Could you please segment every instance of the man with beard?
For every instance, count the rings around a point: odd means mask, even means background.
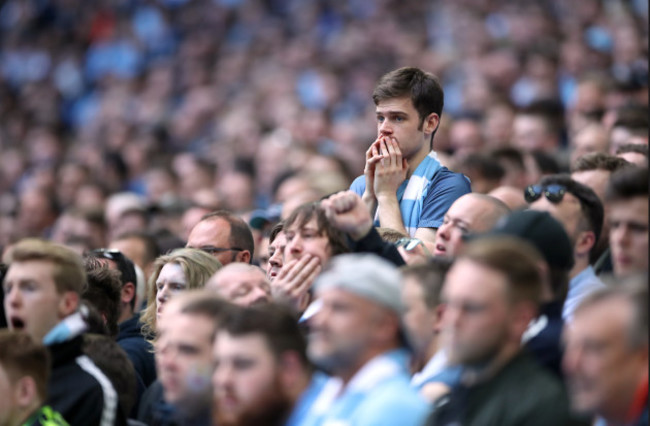
[[[190,425],[194,426],[211,425],[211,413],[212,389],[211,385],[212,361],[212,349],[215,335],[221,319],[231,307],[230,303],[203,290],[193,290],[177,296],[171,300],[161,316],[158,326],[158,336],[155,345],[155,353],[158,370],[158,380],[162,387],[163,398],[153,403],[151,418],[142,418],[147,424],[164,425]]]
[[[411,386],[408,368],[409,354],[406,331],[401,325],[400,316],[404,310],[401,298],[401,274],[394,265],[373,254],[345,254],[332,259],[329,265],[317,279],[315,284],[317,311],[309,320],[310,329],[308,351],[311,362],[331,375],[299,424],[313,426],[340,424],[361,425],[421,425],[429,411],[429,407]]]
[[[218,426],[268,425],[266,426],[292,424],[317,387],[317,382],[310,387],[312,371],[306,355],[306,342],[297,324],[296,318],[287,308],[277,305],[263,305],[233,310],[224,320],[219,330],[214,347],[214,355],[216,367],[213,377],[217,422]],[[294,406],[296,415],[290,416]]]
[[[542,292],[542,277],[538,267],[543,261],[539,253],[525,242],[508,237],[484,237],[467,245],[464,251],[456,260],[446,276],[441,298],[446,307],[442,319],[442,337],[449,364],[461,366],[463,370],[459,382],[452,387],[451,394],[437,399],[428,425],[562,425],[568,423],[568,401],[560,381],[533,361],[521,348],[522,336],[537,312]]]

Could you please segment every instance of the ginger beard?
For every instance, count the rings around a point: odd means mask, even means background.
[[[290,412],[292,405],[290,398],[285,393],[280,380],[279,373],[276,373],[272,381],[265,389],[261,391],[254,400],[247,403],[240,401],[230,388],[218,389],[215,396],[213,418],[217,419],[216,425],[224,426],[254,426],[263,424],[268,426],[284,424]]]

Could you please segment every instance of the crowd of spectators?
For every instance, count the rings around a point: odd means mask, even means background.
[[[307,201],[343,188],[363,169],[363,154],[375,136],[370,93],[379,76],[402,65],[418,66],[439,76],[445,91],[445,109],[433,149],[448,156],[447,165],[470,176],[475,192],[486,177],[503,174],[481,160],[480,153],[509,146],[538,150],[535,157],[542,170],[554,169],[544,152],[557,156],[560,167],[568,168],[562,151],[573,147],[575,133],[599,118],[607,129],[615,123],[618,108],[629,103],[647,105],[648,6],[642,1],[582,1],[575,5],[563,1],[511,2],[494,0],[432,1],[247,1],[243,0],[57,1],[5,1],[0,10],[1,59],[0,81],[0,141],[1,155],[0,242],[3,246],[24,236],[51,236],[56,219],[75,209],[92,224],[100,221],[109,196],[126,190],[140,196],[137,207],[164,218],[146,223],[154,231],[166,228],[182,240],[202,207],[204,212],[219,207],[242,213],[285,201],[291,196]],[[548,117],[546,129],[514,117],[523,111]]]
[[[645,1],[369,0],[10,0],[0,3],[0,240],[2,287],[0,330],[0,393],[12,396],[0,402],[0,424],[149,425],[502,424],[648,425],[648,5]]]

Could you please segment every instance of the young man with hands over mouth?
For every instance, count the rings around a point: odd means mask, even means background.
[[[373,100],[376,106],[377,128],[378,137],[367,150],[364,175],[358,177],[351,185],[351,190],[360,195],[375,218],[375,225],[391,228],[421,239],[432,249],[436,231],[443,221],[444,214],[455,200],[464,194],[471,192],[469,180],[461,174],[452,172],[440,164],[432,147],[434,136],[439,124],[444,102],[444,94],[438,80],[434,75],[413,67],[405,67],[390,72],[381,78],[373,93]]]

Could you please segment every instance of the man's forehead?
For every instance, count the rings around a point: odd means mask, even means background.
[[[411,112],[414,108],[411,98],[407,95],[404,96],[386,99],[379,101],[376,107],[376,112],[387,113],[407,112]]]
[[[302,215],[297,216],[295,220],[291,223],[286,226],[284,232],[294,232],[305,229],[315,229],[318,231],[320,231],[318,224],[317,218],[315,214],[308,215],[310,216]]]
[[[234,335],[226,330],[220,330],[217,334],[217,341],[216,346],[217,352],[221,348],[245,352],[249,352],[257,355],[261,353],[268,352],[270,353],[270,349],[266,338],[262,333],[255,332],[245,333],[247,334]]]
[[[507,287],[504,274],[487,266],[469,259],[463,258],[459,258],[452,266],[448,272],[442,290],[443,294],[448,296],[452,293],[458,293],[472,297],[490,298],[497,297],[501,294],[505,294]]]

